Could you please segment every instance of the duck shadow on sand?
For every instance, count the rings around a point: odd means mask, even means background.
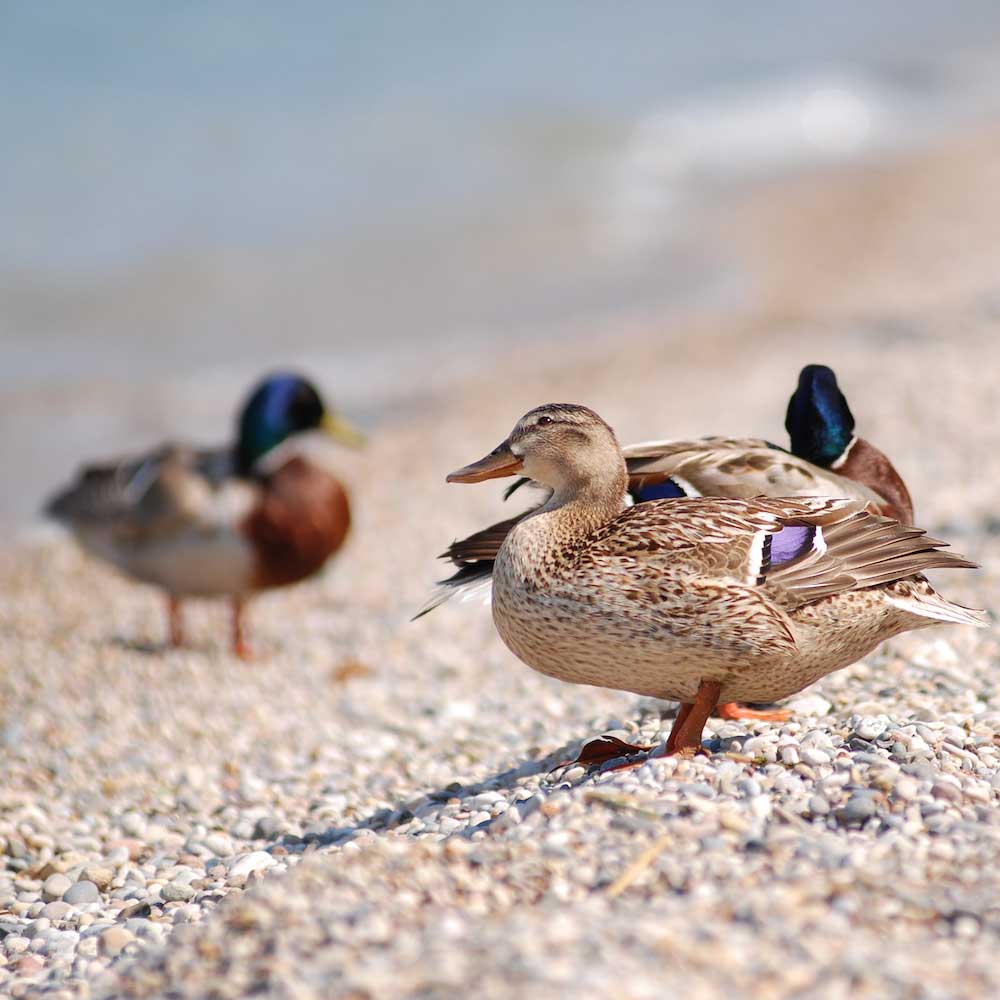
[[[302,835],[273,833],[265,850],[279,846],[291,852],[302,852],[313,847],[326,847],[349,841],[363,831],[382,833],[402,826],[415,818],[419,809],[422,820],[437,816],[453,800],[469,800],[484,792],[512,791],[526,778],[542,775],[539,786],[525,789],[525,797],[510,804],[517,805],[522,817],[542,803],[548,795],[593,783],[598,776],[663,755],[665,743],[661,740],[642,753],[610,757],[593,763],[579,759],[582,750],[606,734],[622,732],[609,726],[604,730],[597,730],[548,752],[542,757],[527,757],[515,765],[469,783],[456,781],[435,789],[411,794],[392,805],[375,810],[351,824],[329,827],[321,831],[309,830]],[[703,740],[703,750],[709,753],[739,753],[745,740],[750,739],[751,733]],[[468,838],[478,831],[487,832],[505,814],[501,813],[473,826],[455,832],[456,836]],[[669,722],[676,714],[676,707],[644,712],[636,720],[641,724],[653,718],[660,722]],[[584,773],[566,777],[580,767]],[[468,810],[476,811],[475,805],[469,805]]]

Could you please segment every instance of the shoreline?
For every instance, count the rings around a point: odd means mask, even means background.
[[[326,388],[332,401],[380,434],[434,409],[437,400],[468,385],[491,385],[492,378],[529,385],[533,372],[564,366],[578,394],[588,394],[587,372],[600,369],[604,355],[625,352],[663,364],[659,341],[688,360],[700,356],[726,377],[725,352],[739,352],[751,337],[762,350],[786,351],[785,340],[810,335],[819,350],[837,352],[833,325],[845,326],[853,338],[863,336],[866,324],[877,339],[906,335],[904,319],[924,328],[933,312],[962,302],[992,309],[991,251],[1000,230],[997,198],[981,196],[1000,189],[1000,130],[993,120],[949,131],[934,143],[840,166],[804,168],[771,180],[759,179],[719,189],[715,206],[704,205],[676,229],[672,251],[663,258],[665,292],[660,293],[647,275],[634,302],[607,303],[595,316],[521,324],[516,335],[491,345],[488,330],[462,342],[407,343],[404,333],[366,360],[340,360],[316,339],[283,354],[262,347],[259,328],[244,349],[233,339],[231,358],[193,343],[189,370],[162,372],[148,363],[135,375],[127,352],[99,377],[63,378],[0,391],[0,419],[9,430],[0,460],[19,471],[16,484],[0,505],[0,522],[6,534],[22,525],[46,494],[71,475],[81,458],[100,458],[157,445],[170,436],[210,445],[228,435],[233,407],[262,369],[278,364],[306,369]],[[736,412],[687,427],[695,433],[714,426],[738,433],[746,421]],[[119,307],[118,321],[143,310],[143,295],[135,289]],[[695,275],[695,291],[687,292],[682,282],[689,271]],[[649,437],[649,429],[638,428],[627,436]]]

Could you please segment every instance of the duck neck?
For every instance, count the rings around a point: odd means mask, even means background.
[[[600,477],[588,477],[565,482],[555,489],[548,501],[516,526],[505,543],[508,558],[517,575],[525,579],[545,576],[558,564],[565,562],[592,534],[619,514],[624,507],[627,479],[624,460],[620,460],[620,467],[614,467],[610,473],[606,469]]]
[[[586,478],[568,482],[555,489],[549,499],[538,512],[554,515],[556,519],[575,526],[579,534],[587,534],[614,517],[621,511],[627,487],[628,479],[625,464],[622,460],[620,469],[616,469],[614,475],[603,475],[598,478]]]

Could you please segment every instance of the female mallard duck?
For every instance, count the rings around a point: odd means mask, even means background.
[[[139,458],[83,469],[76,481],[49,502],[46,512],[69,527],[83,548],[135,579],[161,587],[167,593],[170,638],[173,645],[182,645],[181,598],[228,596],[232,603],[232,647],[237,656],[250,657],[242,626],[243,602],[257,591],[298,582],[316,573],[341,545],[349,529],[350,513],[346,493],[336,477],[295,450],[304,433],[319,429],[345,444],[359,446],[362,436],[342,418],[329,413],[314,386],[295,374],[275,374],[262,381],[251,393],[240,413],[236,445],[212,450],[199,450],[170,444]]]
[[[812,364],[802,369],[797,389],[790,400],[785,423],[793,443],[791,453],[764,440],[708,437],[692,441],[652,441],[623,448],[629,475],[629,497],[634,503],[687,496],[710,496],[744,498],[760,496],[819,496],[852,498],[864,501],[871,510],[906,523],[913,523],[912,504],[902,479],[882,452],[854,435],[854,419],[830,368]],[[442,556],[458,567],[456,574],[441,582],[438,591],[421,613],[426,613],[456,593],[473,594],[490,579],[496,554],[506,534],[523,513],[453,543]],[[719,714],[730,719],[753,718],[784,722],[789,714],[782,710],[759,710],[727,703],[719,707]],[[507,497],[529,481],[520,477],[505,493]]]
[[[931,568],[975,567],[921,531],[869,512],[863,500],[809,498],[681,498],[626,506],[628,470],[612,429],[594,411],[579,405],[547,404],[524,415],[506,440],[486,457],[447,476],[449,482],[473,483],[522,473],[552,490],[547,501],[511,527],[498,550],[493,575],[493,619],[505,644],[530,667],[563,680],[609,687],[682,702],[667,744],[668,752],[698,750],[705,721],[720,701],[773,701],[794,694],[827,674],[855,662],[892,635],[941,622],[985,625],[984,615],[940,598],[921,573]]]

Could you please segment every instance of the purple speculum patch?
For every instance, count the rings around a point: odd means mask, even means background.
[[[770,556],[771,566],[789,562],[808,552],[812,548],[816,530],[815,526],[792,526],[784,526],[780,531],[771,535]]]

